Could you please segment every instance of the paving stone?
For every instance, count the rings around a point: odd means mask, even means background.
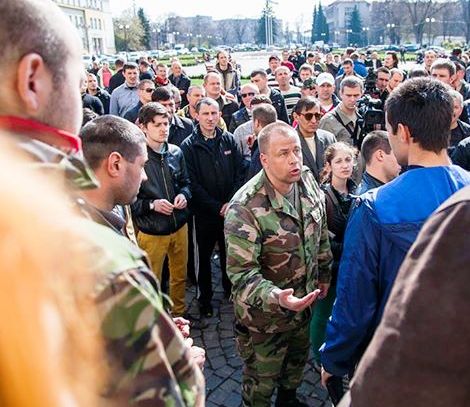
[[[213,270],[213,286],[215,294],[213,299],[214,317],[193,322],[191,333],[195,345],[203,347],[206,351],[206,362],[204,372],[206,380],[206,407],[239,407],[241,403],[241,381],[243,364],[236,349],[233,331],[233,323],[234,319],[232,303],[223,298],[219,265],[217,260],[212,262]],[[304,395],[309,406],[318,407],[332,407],[328,399],[326,390],[321,387],[320,378],[309,362],[306,367],[304,378],[299,394]],[[198,302],[195,298],[196,289],[193,285],[187,288],[186,297],[189,313],[195,317],[199,318]]]

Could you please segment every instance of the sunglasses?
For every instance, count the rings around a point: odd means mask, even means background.
[[[319,113],[300,113],[301,116],[304,116],[307,121],[311,121],[314,116],[315,118],[315,120],[318,121],[322,118],[322,114],[318,112]]]
[[[243,98],[250,96],[253,96],[251,97],[255,96],[255,93],[251,92],[249,93],[242,93],[241,96]]]
[[[151,93],[155,91],[155,88],[148,88],[144,90],[146,91],[144,92]]]

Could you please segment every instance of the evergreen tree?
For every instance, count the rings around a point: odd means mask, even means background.
[[[361,46],[364,42],[361,17],[357,5],[355,5],[353,10],[351,14],[348,26],[348,42],[349,44]]]
[[[139,20],[143,30],[143,34],[141,38],[141,43],[143,48],[147,50],[151,49],[151,30],[150,23],[143,9],[144,8],[139,8],[137,14]]]
[[[313,43],[317,40],[318,24],[318,16],[316,4],[314,7],[312,23],[311,38],[311,42]]]
[[[315,6],[314,11],[312,29],[312,42],[319,41],[324,41],[324,43],[328,43],[329,39],[329,27],[321,3],[320,3],[317,10]]]

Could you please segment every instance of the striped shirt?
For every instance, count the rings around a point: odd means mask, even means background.
[[[290,88],[286,91],[280,90],[281,94],[283,95],[286,107],[289,117],[291,117],[292,112],[299,99],[302,97],[300,88],[294,86],[290,86]]]

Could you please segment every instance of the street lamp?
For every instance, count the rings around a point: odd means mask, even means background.
[[[363,27],[362,29],[365,36],[366,42],[366,46],[370,45],[369,44],[369,27]]]
[[[161,30],[159,29],[155,29],[155,27],[152,31],[154,35],[156,42],[156,49],[159,49],[159,39]]]
[[[201,39],[202,35],[200,34],[198,34],[196,35],[198,47],[199,48],[201,47],[200,44]]]
[[[431,45],[431,24],[435,22],[436,21],[435,18],[432,17],[432,18],[427,17],[425,20],[426,23],[428,23],[428,45]]]
[[[386,25],[389,30],[389,34],[390,44],[392,44],[392,36],[395,37],[392,35],[395,27],[395,24],[393,23],[389,23]]]
[[[124,31],[124,35],[125,47],[127,53],[128,51],[128,31],[130,27],[130,25],[121,25],[123,24],[119,25],[119,28]]]
[[[347,43],[350,45],[352,45],[352,43],[350,43],[352,35],[351,35],[353,31],[351,30],[353,29],[346,29],[347,39]]]

